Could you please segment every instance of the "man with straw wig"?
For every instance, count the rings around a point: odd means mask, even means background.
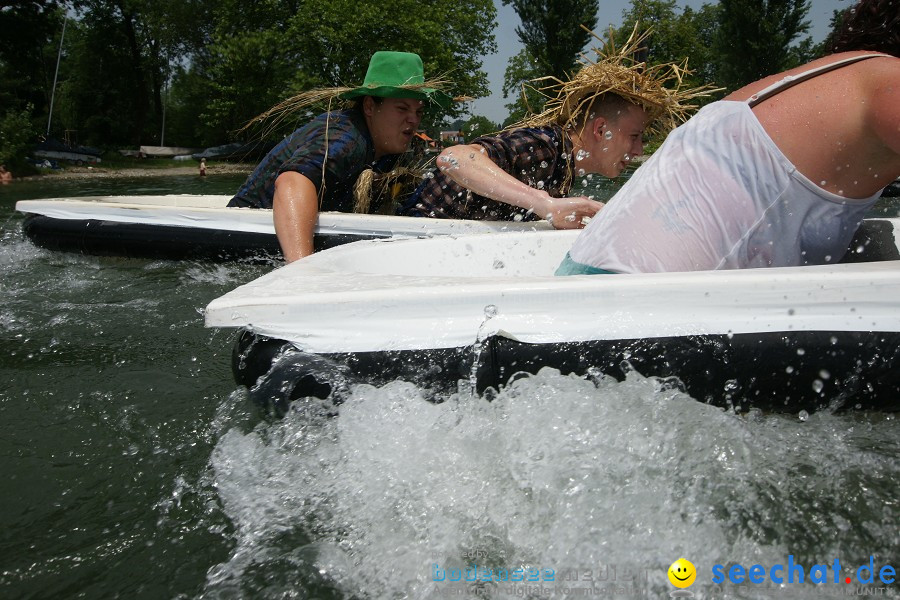
[[[568,82],[550,78],[552,84],[540,90],[550,97],[543,112],[495,135],[479,137],[470,144],[448,148],[438,157],[436,169],[426,174],[425,180],[400,210],[400,214],[448,218],[510,220],[548,219],[555,228],[581,228],[585,219],[593,216],[604,204],[583,196],[565,197],[575,177],[595,172],[611,178],[618,176],[632,159],[643,153],[643,135],[646,128],[666,130],[685,119],[688,110],[695,107],[684,102],[707,93],[707,88],[680,90],[684,68],[674,64],[650,66],[633,58],[648,34],[638,35],[636,27],[628,41],[618,50],[612,41],[600,48],[595,48],[596,62],[588,61]]]
[[[260,120],[271,120],[277,123],[316,104],[340,99],[356,101],[352,108],[322,114],[293,132],[268,153],[229,203],[233,207],[272,208],[276,233],[286,261],[291,262],[312,253],[314,236],[319,211],[369,212],[368,204],[361,206],[355,200],[354,187],[360,174],[368,168],[378,173],[391,171],[399,155],[408,149],[422,118],[426,101],[446,109],[453,99],[440,89],[446,82],[438,80],[425,81],[423,63],[418,54],[380,50],[371,57],[363,85],[356,88],[336,88],[312,90],[288,99],[260,116]]]

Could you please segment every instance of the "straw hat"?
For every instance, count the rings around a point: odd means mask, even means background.
[[[669,63],[650,66],[635,59],[642,45],[652,31],[648,29],[639,35],[637,24],[626,42],[619,50],[615,46],[612,29],[606,43],[591,32],[602,44],[592,49],[596,56],[595,62],[582,55],[583,67],[566,82],[554,77],[538,78],[535,82],[552,82],[537,90],[548,98],[543,112],[526,118],[514,126],[546,126],[552,124],[568,127],[589,107],[594,99],[606,93],[612,93],[645,109],[650,116],[649,132],[668,131],[687,119],[688,114],[698,106],[687,102],[722,89],[707,85],[689,89],[682,89],[684,75],[690,74],[686,60],[681,64]]]

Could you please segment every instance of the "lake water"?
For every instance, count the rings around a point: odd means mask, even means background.
[[[202,311],[209,301],[277,265],[162,261],[92,257],[38,250],[23,237],[16,199],[103,194],[230,193],[243,176],[70,181],[24,181],[0,188],[0,451],[4,489],[0,497],[0,598],[207,598],[670,597],[667,567],[683,556],[698,568],[695,598],[815,598],[852,593],[897,596],[897,586],[877,580],[882,566],[900,567],[900,514],[896,483],[900,477],[900,426],[894,414],[860,413],[797,415],[731,414],[700,403],[655,380],[633,373],[623,382],[592,383],[547,371],[502,390],[492,402],[462,392],[435,406],[410,382],[358,386],[336,419],[299,408],[280,421],[264,419],[230,377],[231,331],[204,329]],[[714,566],[765,566],[766,582],[713,585]],[[776,584],[768,579],[769,568],[790,562],[805,566],[806,582]],[[526,581],[465,583],[473,563],[509,580],[523,567]],[[897,206],[884,200],[876,213],[896,216]],[[861,589],[867,575],[871,556],[876,580]],[[827,568],[828,584],[810,585]]]

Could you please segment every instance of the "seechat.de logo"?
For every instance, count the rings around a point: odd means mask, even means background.
[[[870,556],[869,562],[853,570],[854,577],[847,575],[842,576],[842,567],[839,559],[835,559],[832,564],[815,564],[807,569],[801,564],[794,562],[794,555],[789,555],[787,565],[775,564],[769,568],[756,564],[746,568],[740,564],[733,564],[727,568],[720,564],[712,566],[712,583],[719,584],[729,581],[734,584],[760,584],[770,582],[777,584],[790,583],[804,583],[805,580],[815,584],[834,583],[845,583],[872,584],[878,581],[882,584],[893,584],[896,577],[896,569],[890,565],[876,566],[874,556]]]

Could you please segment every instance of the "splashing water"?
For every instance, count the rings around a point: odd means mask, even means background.
[[[437,580],[436,573],[464,569],[472,564],[497,570],[524,567],[555,570],[559,577],[542,585],[562,595],[562,572],[609,569],[643,574],[642,586],[659,596],[671,590],[664,571],[677,557],[686,556],[695,564],[779,564],[789,554],[809,563],[832,556],[850,557],[889,556],[900,542],[891,476],[899,471],[895,459],[873,456],[870,443],[896,445],[897,422],[886,416],[860,416],[857,425],[821,412],[804,420],[756,413],[742,417],[695,401],[668,384],[631,372],[623,382],[600,376],[589,382],[549,369],[521,379],[496,393],[493,402],[461,392],[438,405],[426,401],[417,386],[399,380],[379,388],[360,384],[333,419],[308,406],[295,409],[281,422],[261,424],[249,433],[234,429],[222,436],[210,460],[221,502],[236,531],[232,558],[212,570],[205,590],[213,596],[276,568],[284,580],[265,589],[272,598],[314,580],[348,598],[431,598],[468,584]],[[510,592],[502,584],[490,583],[476,589],[484,597],[504,598]],[[792,590],[792,597],[816,597],[802,586]]]

